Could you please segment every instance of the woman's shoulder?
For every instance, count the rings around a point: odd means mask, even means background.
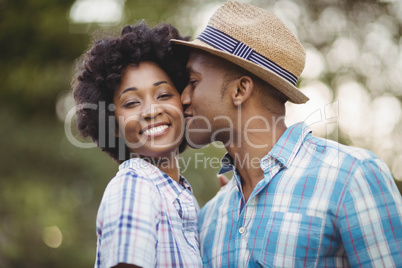
[[[140,192],[142,195],[147,193],[152,196],[158,195],[159,193],[158,189],[150,177],[135,169],[128,167],[120,168],[116,175],[110,181],[107,186],[105,190],[105,194],[122,194],[123,192],[127,194],[134,194]]]
[[[162,200],[161,195],[154,183],[150,179],[139,174],[133,170],[128,168],[119,170],[115,177],[113,177],[106,187],[102,197],[98,212],[99,216],[104,215],[118,215],[119,210],[122,214],[125,210],[129,210],[141,207],[141,212],[143,209],[157,212],[159,206]]]
[[[161,202],[163,200],[159,191],[151,179],[140,174],[131,168],[127,167],[128,168],[122,168],[117,172],[116,176],[112,178],[106,187],[101,202],[99,206],[97,220],[100,227],[110,224],[110,226],[115,226],[122,218],[130,220],[133,217],[142,218],[157,219],[160,212]]]

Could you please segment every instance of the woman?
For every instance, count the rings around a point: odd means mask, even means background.
[[[119,171],[106,187],[97,216],[97,231],[98,241],[95,267],[202,267],[197,234],[197,220],[198,206],[192,194],[189,183],[180,174],[177,159],[178,154],[185,145],[183,141],[184,124],[180,93],[186,84],[185,67],[186,59],[184,55],[173,55],[169,40],[173,38],[183,39],[173,26],[165,24],[150,29],[143,23],[133,26],[126,26],[118,38],[104,38],[95,42],[86,54],[78,67],[76,77],[73,84],[74,98],[81,108],[78,112],[78,128],[83,136],[90,137],[106,152],[120,163]]]

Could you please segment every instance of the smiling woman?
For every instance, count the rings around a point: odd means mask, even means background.
[[[198,245],[197,222],[198,205],[193,196],[191,187],[184,177],[180,175],[178,153],[185,147],[183,110],[179,95],[186,83],[185,68],[186,56],[173,54],[169,39],[176,38],[183,39],[174,27],[166,24],[149,29],[144,23],[123,28],[121,37],[112,37],[95,41],[78,66],[73,85],[74,97],[78,105],[85,108],[77,110],[78,128],[83,136],[92,138],[96,144],[121,164],[118,172],[106,187],[97,215],[97,233],[98,241],[95,267],[201,267],[201,259]]]
[[[182,142],[184,134],[183,113],[182,105],[180,101],[180,95],[169,77],[156,63],[145,61],[136,66],[132,64],[125,69],[121,84],[115,91],[114,96],[115,113],[119,127],[119,131],[122,133],[131,153],[147,157],[159,157],[164,156],[168,157],[172,152],[178,153],[178,145]]]
[[[76,76],[73,82],[73,92],[75,100],[82,108],[77,111],[78,121],[78,128],[84,137],[91,137],[96,144],[120,163],[129,159],[133,149],[141,144],[130,144],[126,138],[116,134],[116,130],[123,129],[125,125],[116,125],[115,112],[119,100],[126,100],[125,111],[141,101],[130,99],[130,103],[125,99],[135,93],[142,92],[142,87],[150,87],[144,84],[144,79],[138,79],[138,75],[132,76],[132,70],[136,68],[144,72],[147,68],[138,67],[143,62],[152,62],[152,70],[161,75],[164,80],[156,80],[151,83],[159,83],[163,81],[170,81],[154,88],[164,89],[169,85],[178,94],[182,91],[186,83],[185,63],[187,58],[184,54],[173,55],[169,39],[175,36],[179,36],[177,31],[172,25],[161,25],[149,30],[145,24],[141,23],[137,25],[124,27],[121,37],[112,37],[96,40],[90,50],[84,54],[77,66]],[[163,96],[163,101],[167,96]]]

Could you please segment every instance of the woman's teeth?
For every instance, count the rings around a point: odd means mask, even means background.
[[[153,135],[157,134],[161,132],[169,127],[168,125],[161,125],[163,126],[159,126],[148,129],[143,132],[143,134],[148,135]]]

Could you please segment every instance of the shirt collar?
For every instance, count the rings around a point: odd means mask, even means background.
[[[165,173],[155,166],[141,158],[132,158],[125,161],[119,166],[119,170],[127,169],[128,168],[133,170],[139,175],[149,179],[153,182],[160,191],[163,194],[172,202],[178,198],[183,200],[187,200],[192,201],[192,189],[188,181],[180,174],[180,184],[171,178]]]
[[[230,153],[226,153],[221,160],[221,166],[222,166],[218,174],[223,174],[233,170],[234,166],[234,162],[233,158],[228,154]]]
[[[260,167],[264,172],[278,162],[282,166],[289,166],[295,157],[297,153],[302,145],[307,135],[312,132],[310,128],[304,123],[298,123],[291,126],[283,133],[278,141],[267,155],[260,159]],[[222,166],[218,174],[222,174],[230,171],[234,171],[235,167],[233,158],[227,153],[226,153],[221,161]]]

